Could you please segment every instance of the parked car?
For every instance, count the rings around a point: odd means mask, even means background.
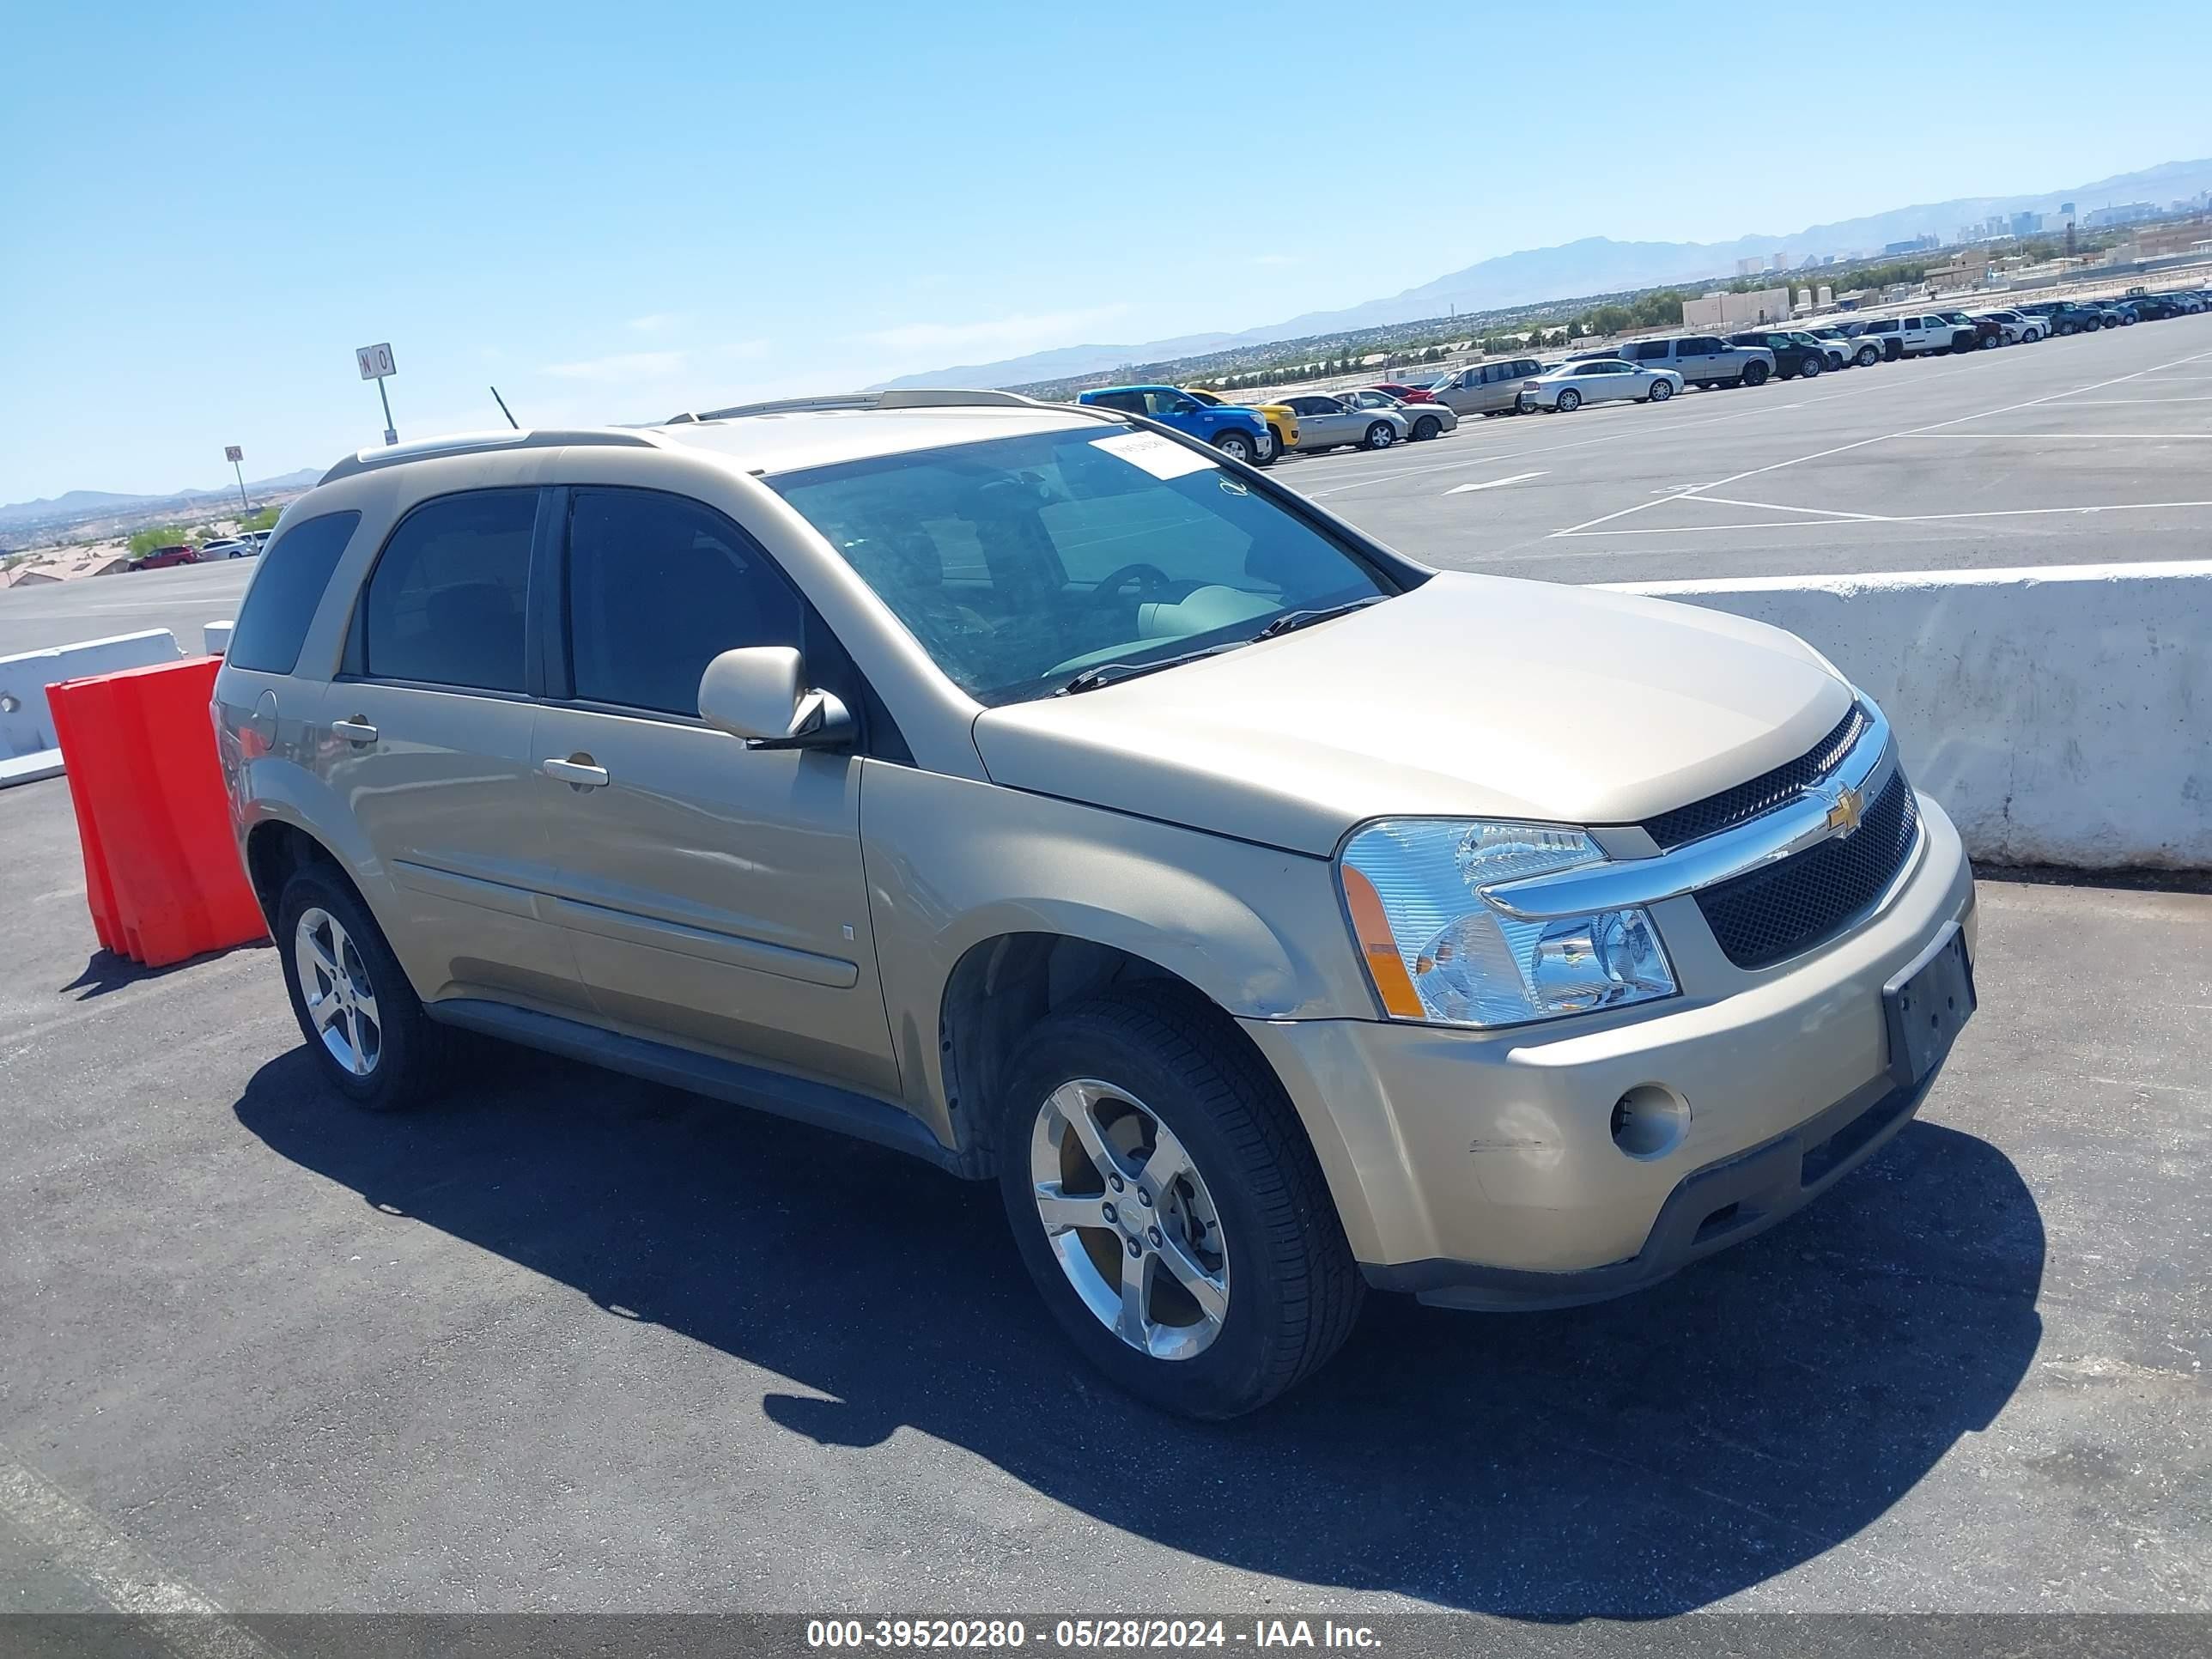
[[[1858,337],[1864,331],[1864,323],[1833,323],[1815,326],[1809,331],[1814,337],[1826,342],[1849,363],[1860,367],[1870,367],[1882,360],[1883,353],[1879,344],[1864,341]]]
[[[1953,347],[1954,350],[1995,349],[2007,343],[2002,326],[1994,319],[1973,315],[1960,309],[1935,313],[1952,325],[1954,331]]]
[[[1721,612],[1567,586],[1425,569],[1182,434],[1147,430],[1119,412],[975,392],[894,392],[714,410],[659,428],[508,434],[345,459],[292,507],[245,600],[212,696],[218,754],[243,866],[270,929],[313,1084],[287,1085],[287,1110],[402,1109],[451,1085],[447,1032],[484,1033],[844,1132],[999,1189],[1015,1252],[1066,1337],[1115,1383],[1170,1411],[1219,1419],[1260,1407],[1320,1367],[1351,1332],[1370,1286],[1461,1308],[1567,1306],[1646,1287],[1813,1203],[1906,1127],[1973,1010],[1974,882],[1956,830],[1908,781],[1883,712],[1797,638]],[[1405,717],[1407,666],[1451,664],[1450,722]],[[934,1182],[891,1225],[926,1253],[934,1213],[969,1221],[969,1204]],[[1603,668],[1604,701],[1561,702],[1562,652]],[[1816,1294],[1787,1249],[1761,1261],[1778,1294]]]
[[[1428,387],[1409,386],[1398,383],[1376,383],[1370,389],[1395,398],[1402,403],[1411,404],[1429,403],[1437,401],[1431,391]]]
[[[1632,363],[1614,357],[1569,362],[1525,381],[1519,395],[1523,411],[1544,410],[1569,413],[1586,404],[1627,399],[1642,402],[1664,402],[1683,389],[1683,376],[1676,370]]]
[[[1816,377],[1832,365],[1827,346],[1808,336],[1785,331],[1753,331],[1729,335],[1729,343],[1734,346],[1763,348],[1772,355],[1777,374],[1783,379]]]
[[[2026,315],[2047,319],[2053,335],[2063,336],[2096,331],[2104,326],[2105,316],[2100,307],[2075,301],[2034,302],[2017,307]]]
[[[200,562],[201,555],[192,545],[184,544],[161,545],[131,561],[127,568],[134,571],[159,569]]]
[[[1775,372],[1774,355],[1765,348],[1732,345],[1715,336],[1686,335],[1627,342],[1614,355],[1641,368],[1674,369],[1685,383],[1709,389],[1723,385],[1756,386],[1765,383]]]
[[[1542,372],[1544,365],[1535,358],[1522,358],[1474,365],[1437,380],[1430,388],[1435,398],[1461,415],[1492,416],[1517,412],[1519,392],[1523,382]]]
[[[1448,405],[1432,401],[1425,404],[1411,404],[1377,389],[1365,389],[1339,394],[1340,400],[1352,408],[1364,410],[1395,410],[1404,416],[1408,424],[1408,440],[1413,441],[1431,441],[1457,428],[1458,416]]]
[[[1310,453],[1354,445],[1377,451],[1410,438],[1413,425],[1404,408],[1361,409],[1332,395],[1308,394],[1286,399],[1297,416],[1299,434],[1297,446],[1301,452]]]
[[[2001,331],[2002,343],[2007,344],[2035,343],[2046,337],[2049,331],[2048,319],[2029,315],[2011,308],[2001,308],[1977,313],[1978,318],[1995,322]]]
[[[2129,296],[2124,302],[2135,313],[2139,320],[2160,320],[2184,314],[2184,308],[2171,295],[2147,294]]]
[[[1285,404],[1276,402],[1258,404],[1237,403],[1217,392],[1202,387],[1184,387],[1185,393],[1209,408],[1236,406],[1255,409],[1268,424],[1277,454],[1297,447],[1297,432],[1295,412]]]
[[[1974,331],[1962,331],[1938,313],[1870,320],[1861,338],[1881,346],[1886,360],[1894,362],[1904,356],[1948,352],[1960,343],[1962,334],[1970,343],[1975,337]]]
[[[202,544],[198,550],[201,562],[210,562],[251,556],[255,550],[252,544],[241,538],[227,538],[210,541]]]
[[[1146,386],[1091,389],[1079,393],[1078,403],[1146,416],[1212,446],[1234,459],[1264,467],[1273,464],[1279,453],[1273,429],[1259,411],[1225,404],[1210,405],[1175,386]]]
[[[2172,291],[2162,297],[2174,304],[2184,314],[2199,314],[2206,309],[2207,297],[2203,293],[2189,290]]]

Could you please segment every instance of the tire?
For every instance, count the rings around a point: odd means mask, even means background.
[[[1826,366],[1823,358],[1809,356],[1802,361],[1797,373],[1800,378],[1810,379],[1818,377],[1824,370]]]
[[[2097,332],[2104,327],[2103,319],[2100,316],[2093,315],[2081,324],[2081,332]]]
[[[1431,416],[1425,416],[1416,421],[1411,434],[1412,440],[1415,441],[1434,441],[1440,434],[1442,428],[1440,421]]]
[[[1978,348],[1984,350],[1996,349],[2002,343],[2001,337],[1995,335],[1982,336]]]
[[[1768,380],[1771,373],[1766,365],[1755,362],[1746,366],[1741,377],[1741,384],[1753,387],[1762,386]]]
[[[402,1109],[428,1099],[444,1054],[444,1032],[428,1018],[384,935],[350,884],[327,863],[303,865],[288,881],[279,899],[276,933],[288,994],[310,1054],[327,1085],[360,1107],[377,1112]]]
[[[1873,366],[1881,359],[1881,350],[1878,346],[1870,343],[1861,345],[1854,355],[1854,362],[1862,368]]]
[[[1012,1061],[999,1113],[1000,1185],[1018,1251],[1057,1323],[1085,1358],[1120,1387],[1166,1411],[1201,1419],[1232,1418],[1266,1405],[1322,1365],[1350,1334],[1365,1291],[1313,1152],[1281,1087],[1231,1023],[1187,990],[1153,981],[1060,1009],[1031,1031]],[[1168,1200],[1141,1179],[1163,1153],[1176,1170]],[[1047,1231],[1045,1201],[1092,1217]],[[1200,1283],[1218,1313],[1182,1287]],[[1136,1197],[1145,1207],[1120,1213]]]
[[[1560,389],[1555,397],[1554,408],[1559,412],[1572,412],[1580,406],[1582,400],[1580,394],[1572,386]]]
[[[1213,441],[1216,448],[1231,459],[1241,463],[1250,464],[1253,460],[1257,447],[1250,435],[1239,429],[1221,433]]]
[[[1263,466],[1271,466],[1285,454],[1291,447],[1281,430],[1271,425],[1269,428],[1270,444],[1266,459],[1255,464]]]
[[[1648,401],[1657,403],[1668,401],[1674,394],[1674,386],[1670,381],[1661,380],[1654,382],[1648,394]]]
[[[2054,331],[2057,334],[2063,337],[2074,335],[2078,331],[2078,325],[2074,322],[2069,320],[2059,323]]]
[[[1388,449],[1395,441],[1395,430],[1389,422],[1378,421],[1371,424],[1367,430],[1363,441],[1363,447],[1371,451]]]

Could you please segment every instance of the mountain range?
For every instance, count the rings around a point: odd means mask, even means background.
[[[0,528],[20,528],[48,524],[64,524],[100,515],[118,515],[173,507],[180,510],[237,497],[236,484],[225,484],[216,488],[159,495],[129,495],[76,489],[56,497],[0,506]],[[324,468],[310,468],[246,483],[249,496],[303,489],[319,479]]]
[[[1886,245],[1930,234],[1946,239],[1995,215],[2054,211],[2069,201],[2082,216],[2101,207],[2147,200],[2160,206],[2212,188],[2212,159],[2171,162],[2070,187],[2029,195],[1953,198],[1814,226],[1785,235],[1752,234],[1723,243],[1620,241],[1601,236],[1491,258],[1397,294],[1336,310],[1311,312],[1260,327],[1132,343],[1070,345],[985,364],[966,365],[901,376],[884,386],[1006,387],[1101,372],[1133,363],[1160,362],[1236,348],[1421,320],[1459,311],[1489,311],[1674,283],[1733,279],[1738,261],[1784,254],[1793,264],[1802,258],[1880,252]]]

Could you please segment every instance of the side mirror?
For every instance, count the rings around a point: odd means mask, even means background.
[[[727,650],[714,659],[703,672],[699,690],[699,712],[707,723],[744,740],[748,749],[792,749],[828,746],[851,740],[855,723],[842,702],[830,692],[805,688],[802,653],[791,647],[755,647]]]

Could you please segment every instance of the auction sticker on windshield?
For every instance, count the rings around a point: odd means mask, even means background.
[[[1110,453],[1164,481],[1200,471],[1215,469],[1216,463],[1210,458],[1153,433],[1133,432],[1095,441],[1092,447]]]

